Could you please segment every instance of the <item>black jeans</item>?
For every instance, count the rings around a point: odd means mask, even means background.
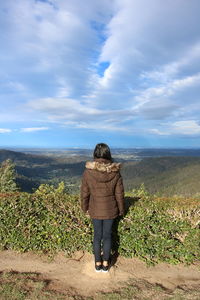
[[[96,219],[92,219],[93,224],[94,228],[94,232],[93,247],[95,258],[95,262],[100,262],[101,260],[101,243],[103,240],[103,260],[108,261],[110,257],[111,248],[112,236],[112,227],[114,219],[106,219],[102,220]]]

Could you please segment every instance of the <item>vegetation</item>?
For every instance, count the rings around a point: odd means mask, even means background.
[[[10,159],[15,165],[16,175],[16,182],[18,186],[20,186],[21,190],[29,193],[34,191],[42,184],[48,183],[48,184],[56,186],[59,182],[64,181],[66,190],[72,193],[76,193],[79,191],[80,179],[84,169],[85,163],[86,158],[83,156],[61,157],[57,155],[52,157],[41,155],[27,154],[19,152],[7,150],[0,150],[0,162],[4,162],[6,159]]]
[[[45,300],[49,299],[62,300],[66,299],[66,296],[61,294],[54,291],[50,291],[48,288],[48,280],[44,280],[40,274],[36,273],[25,273],[27,272],[21,273],[12,271],[10,272],[0,272],[0,300],[8,300],[6,299],[14,300],[27,300],[25,299],[34,300]],[[72,300],[75,298],[71,298]]]
[[[22,192],[0,193],[0,248],[24,251],[32,250],[46,253],[52,255],[61,249],[69,255],[78,250],[82,250],[92,252],[92,230],[91,220],[84,215],[80,209],[79,201],[79,195],[71,195],[65,192],[64,182],[61,182],[56,188],[52,185],[43,184],[32,194]],[[128,194],[126,198],[126,203],[127,211],[124,217],[118,219],[115,225],[114,244],[114,251],[126,257],[139,257],[149,264],[155,263],[159,261],[166,261],[172,263],[176,263],[180,262],[189,263],[196,261],[200,258],[200,226],[199,222],[200,202],[198,198],[158,198],[150,196],[143,187]]]
[[[16,184],[16,174],[14,162],[7,160],[1,164],[0,173],[0,250],[11,249],[23,252],[32,250],[38,253],[46,253],[51,257],[62,249],[68,256],[79,250],[92,252],[92,243],[93,229],[90,218],[84,215],[80,208],[80,199],[78,194],[71,194],[63,181],[57,184],[42,184],[32,193],[20,192]],[[188,264],[199,261],[200,257],[200,198],[199,193],[190,197],[177,196],[169,197],[150,195],[143,184],[138,188],[126,193],[126,215],[117,219],[114,228],[112,255],[121,255],[127,257],[138,257],[150,265],[163,261],[176,264],[180,262]],[[34,273],[0,272],[0,299],[7,299],[73,299],[97,300],[112,299],[132,299],[139,296],[143,299],[161,298],[170,299],[199,299],[199,290],[184,291],[178,288],[172,293],[168,293],[163,289],[152,285],[146,282],[133,281],[125,288],[108,293],[99,293],[92,297],[85,297],[73,294],[68,295],[49,290],[48,285],[49,281],[42,278],[40,274]]]
[[[200,297],[200,293],[199,289],[187,290],[180,288],[176,288],[173,292],[166,289],[158,285],[154,285],[142,280],[135,279],[128,282],[127,286],[115,291],[106,293],[97,293],[93,296],[86,297],[76,294],[72,291],[65,292],[65,294],[51,290],[50,291],[49,284],[49,280],[42,278],[41,274],[35,273],[25,273],[27,272],[20,273],[12,271],[10,272],[0,272],[0,300],[27,300],[25,299],[33,300],[46,300],[48,299],[61,300],[130,300],[134,299],[147,300],[155,299],[176,300],[184,299],[185,300],[198,300]]]
[[[123,164],[122,173],[124,180],[126,190],[131,190],[134,188],[138,188],[143,182],[147,190],[152,194],[164,195],[169,196],[180,195],[189,197],[194,195],[200,193],[200,189],[199,185],[200,179],[200,157],[157,157],[155,158],[147,158],[142,160],[138,162],[126,162]]]
[[[119,234],[120,238],[119,249],[120,254],[129,257],[137,256],[149,263],[154,263],[160,261],[164,261],[172,263],[176,263],[181,262],[190,263],[200,258],[200,198],[191,198],[175,197],[173,198],[150,196],[142,184],[141,189],[135,190],[129,195],[135,196],[130,200],[135,199],[133,205],[128,204],[128,211],[124,219],[121,220],[121,226],[119,226]]]
[[[121,172],[124,180],[125,190],[130,191],[135,188],[138,189],[143,182],[147,190],[151,194],[170,196],[179,195],[190,197],[196,194],[200,194],[200,189],[199,185],[200,179],[200,157],[196,156],[187,156],[187,151],[183,152],[185,156],[174,156],[172,157],[166,156],[168,152],[164,153],[160,150],[154,151],[149,150],[142,152],[140,150],[139,154],[144,159],[135,161],[128,161],[123,159],[127,156],[121,152],[117,153],[117,160],[122,162],[122,168]],[[50,155],[27,154],[14,151],[0,150],[0,162],[10,159],[15,164],[16,178],[16,182],[22,191],[32,193],[42,184],[46,184],[57,186],[62,180],[65,184],[65,191],[74,194],[79,193],[81,177],[85,166],[85,161],[91,159],[91,156],[87,157],[80,153],[80,156],[75,155],[67,156],[63,154],[58,155],[58,153]],[[153,157],[160,154],[165,155],[161,157]],[[175,151],[175,154],[179,155],[182,153]],[[152,155],[152,157],[144,157],[149,155]]]
[[[66,187],[62,180],[58,185],[41,184],[32,194],[25,192],[20,192],[17,187],[15,182],[16,176],[14,165],[11,160],[7,160],[2,163],[0,173],[0,249],[12,249],[22,251],[33,250],[53,254],[60,250],[64,250],[68,256],[78,250],[83,250],[92,252],[92,229],[91,220],[84,215],[80,208],[80,202],[79,195],[71,194]],[[118,218],[115,223],[113,251],[127,257],[138,256],[150,264],[160,261],[165,261],[173,263],[183,262],[190,263],[200,258],[200,196],[196,194],[194,197],[182,197],[178,196],[170,197],[161,197],[150,195],[142,184],[141,187],[126,194],[126,215],[122,218]]]
[[[0,168],[0,192],[14,192],[18,190],[18,188],[15,181],[16,181],[15,166],[10,159],[6,159],[2,164]]]

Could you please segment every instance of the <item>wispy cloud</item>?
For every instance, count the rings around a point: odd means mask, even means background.
[[[83,101],[81,102],[77,100],[73,99],[65,98],[46,98],[42,99],[37,99],[32,101],[27,104],[27,109],[32,111],[34,110],[39,112],[44,122],[51,122],[55,123],[69,127],[87,129],[99,130],[106,129],[109,131],[120,131],[127,132],[130,130],[123,126],[121,128],[121,123],[130,118],[130,111],[125,109],[118,110],[100,109],[93,107],[89,105]]]
[[[12,130],[7,128],[0,128],[0,133],[8,133],[12,132]]]
[[[170,135],[189,136],[200,136],[200,125],[198,121],[194,120],[188,120],[184,121],[178,121],[171,124],[163,124],[162,129],[154,129],[156,128],[149,129],[149,132],[158,135]]]
[[[20,128],[22,129],[19,131],[24,132],[30,133],[28,132],[34,132],[46,130],[50,130],[49,129],[48,127],[34,127],[32,128]]]
[[[172,126],[172,132],[175,134],[194,135],[200,135],[200,126],[198,122],[194,120],[188,120],[186,121],[178,121],[173,123]]]
[[[170,80],[164,84],[164,82],[156,87],[152,87],[145,89],[138,93],[138,95],[133,98],[133,102],[136,102],[137,104],[133,106],[133,111],[134,110],[142,115],[146,118],[157,120],[155,119],[161,119],[169,117],[173,115],[173,112],[176,112],[176,116],[180,109],[181,112],[183,106],[190,106],[195,99],[190,99],[190,103],[186,103],[182,102],[183,98],[179,100],[175,99],[175,97],[180,97],[180,93],[183,93],[185,89],[200,88],[199,81],[200,83],[200,72],[191,76],[187,76],[183,78],[179,79]]]

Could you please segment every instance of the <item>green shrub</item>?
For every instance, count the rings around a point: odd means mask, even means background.
[[[19,190],[19,189],[16,184],[16,179],[15,164],[9,159],[7,159],[0,164],[0,192],[15,192]]]
[[[1,249],[11,249],[21,251],[27,251],[32,250],[49,254],[53,254],[60,250],[65,251],[68,256],[78,250],[88,251],[92,254],[92,235],[93,231],[91,220],[84,215],[80,208],[80,200],[78,195],[71,195],[64,192],[64,184],[62,181],[56,189],[52,186],[43,184],[32,194],[22,192],[8,193],[0,194],[0,245]],[[115,246],[118,247],[119,254],[128,257],[132,257],[137,256],[149,263],[155,263],[159,261],[164,261],[174,263],[183,262],[188,264],[200,259],[200,237],[199,214],[200,208],[198,199],[189,200],[179,198],[175,199],[163,198],[157,198],[150,195],[142,187],[126,196],[127,211],[125,216],[116,220],[118,223],[118,229],[114,236],[116,240]]]
[[[90,250],[91,246],[91,225],[89,221],[79,209],[79,197],[74,195],[73,196],[63,193],[62,194],[61,185],[56,189],[53,190],[53,186],[41,185],[37,191],[33,194],[23,193],[0,194],[0,245],[2,249],[11,249],[23,251],[34,250],[45,252],[54,252],[58,250],[64,250],[69,254],[77,250]]]

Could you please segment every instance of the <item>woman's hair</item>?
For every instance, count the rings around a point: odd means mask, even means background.
[[[104,143],[100,143],[98,144],[97,144],[94,150],[93,155],[94,158],[102,158],[107,159],[111,161],[112,161],[112,159],[110,149],[108,145]]]

